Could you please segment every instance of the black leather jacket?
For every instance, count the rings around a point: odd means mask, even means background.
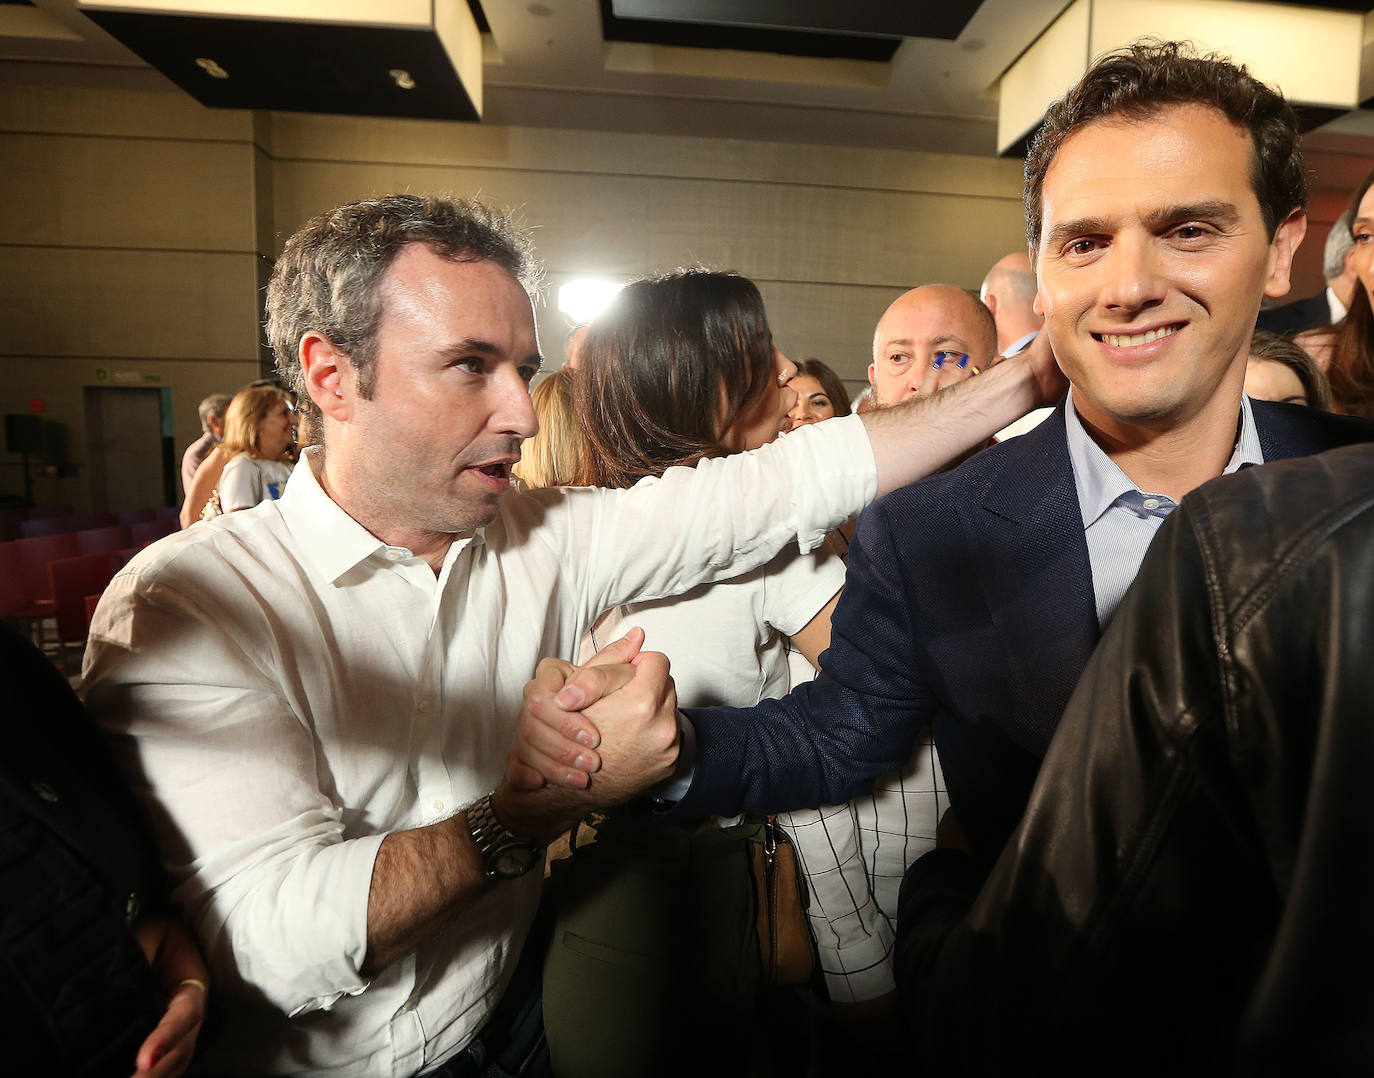
[[[903,887],[897,949],[898,984],[928,1073],[1339,1074],[1374,1073],[1374,447],[1360,446],[1255,469],[1209,483],[1188,497],[1162,529],[1077,688],[1040,773],[1026,816],[970,910],[977,879],[966,857],[940,849],[913,865]]]

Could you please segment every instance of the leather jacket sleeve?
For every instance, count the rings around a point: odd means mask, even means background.
[[[948,1073],[1021,1073],[1092,1065],[1117,1073],[1159,1072],[1332,1073],[1367,1064],[1374,1035],[1374,993],[1365,986],[1374,950],[1366,913],[1374,893],[1374,826],[1365,792],[1374,758],[1374,449],[1360,447],[1245,472],[1202,487],[1165,523],[1077,688],[1041,772],[1025,817],[980,893],[959,855],[940,849],[911,868],[903,889],[896,958],[899,989],[930,1066]]]

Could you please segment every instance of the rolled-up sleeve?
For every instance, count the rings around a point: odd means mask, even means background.
[[[331,778],[314,732],[288,702],[244,637],[225,628],[231,619],[216,618],[202,596],[187,594],[129,571],[114,580],[99,605],[88,648],[82,694],[149,814],[174,888],[173,897],[197,931],[220,983],[247,986],[290,1015],[329,1006],[342,995],[360,993],[368,985],[360,970],[366,953],[367,903],[373,864],[383,834],[345,840],[342,807],[330,796]]]

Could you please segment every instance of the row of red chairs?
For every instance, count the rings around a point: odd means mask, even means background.
[[[51,618],[56,621],[58,644],[86,639],[88,620],[86,598],[99,595],[117,571],[145,545],[177,530],[175,522],[152,520],[129,525],[118,525],[0,542],[0,618],[26,621],[32,626]]]
[[[0,511],[0,541],[37,537],[64,532],[75,532],[117,525],[130,526],[157,521],[177,523],[178,511],[177,507],[163,507],[102,513],[76,514],[70,509],[49,509],[2,507]]]

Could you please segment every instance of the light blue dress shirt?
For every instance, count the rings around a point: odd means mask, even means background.
[[[1089,556],[1096,609],[1100,628],[1105,630],[1107,623],[1137,574],[1149,544],[1162,522],[1179,503],[1164,495],[1141,491],[1088,435],[1076,413],[1071,389],[1066,406],[1067,443]],[[1248,397],[1241,396],[1240,435],[1223,474],[1230,474],[1245,466],[1263,464],[1263,456]]]

